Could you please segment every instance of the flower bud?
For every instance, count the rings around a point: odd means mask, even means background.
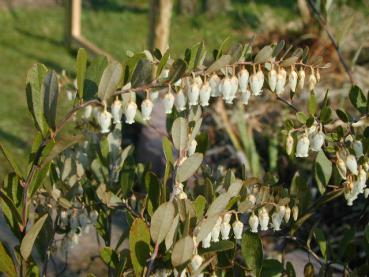
[[[355,156],[350,154],[350,155],[347,156],[346,161],[346,165],[348,169],[349,169],[352,174],[357,175],[358,175],[358,167],[357,162]]]
[[[305,79],[305,72],[303,68],[301,67],[298,73],[298,87],[301,91],[304,87]]]
[[[363,145],[361,141],[359,140],[355,140],[353,143],[353,149],[355,153],[357,159],[359,159],[363,154]]]
[[[268,77],[268,81],[270,90],[273,92],[275,91],[277,83],[277,73],[275,69],[273,69],[269,72]]]
[[[272,215],[272,222],[274,231],[279,231],[280,229],[281,222],[283,218],[283,217],[281,218],[279,213],[278,212],[274,212]]]
[[[294,205],[292,208],[292,216],[295,222],[296,221],[297,221],[299,213],[299,210],[297,205]]]
[[[219,86],[221,81],[217,74],[213,73],[209,80],[209,84],[211,89],[211,97],[215,97],[220,96]]]
[[[188,151],[188,156],[190,156],[195,153],[197,145],[197,141],[194,139],[192,139],[189,145],[188,149],[187,153]]]
[[[126,121],[124,121],[128,124],[132,124],[136,121],[134,119],[136,114],[137,108],[136,102],[130,101],[127,106],[125,112]]]
[[[325,138],[325,134],[321,131],[317,132],[312,138],[311,143],[311,150],[316,152],[321,151],[321,149],[324,143]]]
[[[313,91],[317,83],[317,80],[313,72],[311,75],[310,73],[309,80],[309,91]]]
[[[242,93],[246,92],[247,90],[248,83],[249,79],[249,72],[247,70],[243,68],[243,70],[242,68],[238,74],[239,83],[239,88]]]
[[[230,78],[226,76],[221,82],[220,85],[220,89],[222,93],[223,97],[227,104],[231,99],[232,86]]]
[[[84,108],[83,116],[85,119],[89,119],[91,117],[93,108],[92,105],[89,105]]]
[[[295,92],[296,90],[297,83],[298,77],[298,76],[295,70],[292,69],[289,75],[289,85],[292,92]]]
[[[122,106],[122,102],[118,99],[117,99],[112,103],[111,107],[111,111],[113,119],[113,123],[116,124],[121,123],[121,118],[123,113]]]
[[[225,222],[224,221],[221,225],[221,229],[220,229],[222,237],[222,240],[228,240],[229,238],[229,234],[231,229],[231,225],[229,223]]]
[[[202,107],[207,106],[209,105],[209,101],[211,92],[211,87],[210,87],[208,82],[205,82],[202,86],[200,90],[200,103]]]
[[[97,119],[101,129],[100,132],[102,133],[106,133],[110,132],[111,121],[112,117],[111,113],[107,112],[109,111],[103,110],[105,111],[99,112],[98,117]]]
[[[141,103],[141,108],[142,116],[144,121],[147,121],[151,119],[151,115],[153,107],[153,105],[152,101],[148,98]]]
[[[180,89],[177,94],[175,100],[176,109],[180,112],[185,110],[186,108],[186,96],[184,94],[182,89]]]
[[[287,206],[285,211],[284,218],[285,222],[288,223],[290,219],[291,213],[291,208],[288,206]]]
[[[242,239],[243,227],[243,223],[241,221],[237,220],[233,223],[233,225],[232,226],[234,235],[235,237],[235,239]]]
[[[171,114],[175,99],[172,93],[170,92],[169,92],[165,94],[164,99],[164,105],[165,113],[167,114]]]
[[[222,218],[220,217],[219,217],[216,223],[211,232],[212,241],[214,242],[218,242],[219,240],[220,231],[220,227],[222,222]]]
[[[200,267],[203,262],[203,258],[199,255],[197,254],[193,256],[191,260],[191,266],[193,270],[193,271],[197,271]]]
[[[208,248],[210,247],[211,237],[211,231],[202,241],[202,247],[204,248]]]
[[[198,104],[199,94],[199,87],[198,83],[195,82],[194,81],[189,90],[188,99],[189,97],[189,104],[190,106],[194,106]]]
[[[259,219],[258,218],[253,212],[252,214],[249,218],[249,223],[251,230],[251,232],[256,233],[258,232]]]
[[[242,92],[241,93],[241,99],[243,104],[246,105],[248,104],[251,93],[250,92],[247,88],[246,91]]]
[[[260,224],[260,228],[263,232],[264,231],[268,230],[269,219],[269,215],[267,211],[263,206],[259,211],[258,213],[258,217]]]
[[[286,141],[286,153],[289,155],[291,155],[292,151],[293,151],[294,141],[293,137],[289,131]]]
[[[309,145],[310,143],[308,138],[305,134],[298,140],[296,148],[296,157],[308,157]]]

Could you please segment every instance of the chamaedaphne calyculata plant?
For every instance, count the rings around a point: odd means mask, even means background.
[[[360,235],[351,234],[335,254],[336,244],[330,243],[325,231],[315,224],[308,234],[300,236],[300,229],[316,215],[324,205],[344,199],[348,206],[359,205],[367,198],[369,132],[368,123],[369,97],[357,86],[353,86],[348,95],[350,107],[333,111],[329,93],[315,89],[328,65],[323,63],[322,58],[309,56],[309,49],[286,47],[284,41],[266,46],[254,53],[250,44],[241,45],[227,40],[209,55],[202,42],[186,50],[183,58],[173,58],[169,50],[162,54],[159,50],[128,53],[125,62],[110,61],[104,56],[89,60],[85,49],[78,50],[76,62],[76,80],[71,79],[64,73],[59,74],[37,63],[27,72],[26,95],[29,110],[37,130],[26,167],[19,166],[9,150],[2,145],[1,149],[12,170],[4,178],[0,189],[1,210],[18,244],[11,248],[5,240],[0,243],[0,271],[9,276],[48,275],[49,262],[55,254],[67,253],[87,231],[96,230],[104,245],[98,254],[107,267],[109,276],[296,276],[294,266],[284,260],[284,249],[277,258],[268,258],[263,253],[262,237],[271,236],[291,242],[319,261],[321,274],[331,274],[332,270],[360,275],[368,271],[369,228],[363,224]],[[214,166],[206,158],[211,147],[203,120],[209,112],[218,120],[216,105],[220,102],[225,113],[243,120],[238,125],[239,131],[247,123],[244,116],[260,103],[269,103],[281,110],[276,123],[264,122],[273,132],[275,149],[295,168],[290,183],[279,177],[275,166],[263,165],[259,160],[249,159],[248,164],[227,168]],[[148,164],[138,163],[135,158],[135,149],[125,141],[125,126],[137,122],[150,127],[151,114],[158,102],[162,101],[167,119],[167,133],[163,137],[162,145],[165,167],[163,176],[157,176]],[[118,243],[112,244],[112,221],[118,214],[123,226]],[[362,263],[349,263],[346,252],[353,244]],[[315,267],[309,262],[303,271],[306,276],[314,276]],[[256,148],[245,147],[253,134],[242,140],[249,158]],[[227,130],[233,143],[236,139],[231,126]],[[65,114],[65,105],[66,100],[72,108]],[[262,169],[255,170],[255,163],[261,164]],[[312,186],[316,191],[314,198],[310,192]]]

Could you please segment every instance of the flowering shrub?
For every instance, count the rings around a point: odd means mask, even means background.
[[[12,252],[5,241],[1,241],[1,255],[0,270],[10,276],[38,274],[46,274],[50,256],[58,249],[64,251],[76,244],[83,233],[94,227],[106,245],[99,254],[109,269],[109,275],[197,276],[230,274],[263,276],[280,275],[296,276],[292,264],[264,258],[260,234],[275,232],[276,236],[285,237],[289,232],[289,237],[296,241],[295,235],[302,225],[317,212],[319,208],[343,195],[350,207],[362,194],[367,198],[369,132],[368,123],[369,101],[360,88],[354,85],[348,95],[354,110],[337,109],[334,116],[327,91],[322,102],[318,103],[315,88],[320,79],[320,72],[326,68],[319,57],[308,57],[308,49],[284,50],[284,41],[266,46],[253,56],[250,45],[237,45],[226,48],[225,43],[208,59],[203,43],[186,50],[184,59],[172,59],[169,49],[164,55],[158,50],[132,54],[124,64],[99,57],[87,64],[87,55],[83,48],[78,51],[76,66],[77,76],[75,83],[64,74],[59,75],[40,64],[34,65],[28,72],[26,86],[27,104],[38,132],[33,142],[28,168],[20,168],[7,149],[0,147],[14,171],[5,176],[0,192],[2,212],[10,229],[18,240],[18,245]],[[204,159],[207,149],[207,137],[202,131],[203,112],[212,102],[223,101],[229,106],[248,106],[250,101],[263,101],[267,98],[285,105],[283,129],[278,134],[283,151],[290,161],[309,162],[314,166],[308,171],[320,193],[315,202],[306,207],[307,183],[297,172],[290,185],[281,183],[266,171],[255,177],[250,173],[230,170],[223,172],[205,165]],[[124,125],[139,122],[150,127],[151,113],[161,97],[167,117],[168,136],[163,137],[163,150],[166,162],[164,175],[159,177],[152,172],[150,165],[137,163],[134,158],[134,146],[124,143]],[[343,264],[340,259],[327,254],[327,243],[322,229],[314,228],[313,232],[325,262],[323,268],[327,273],[332,263]],[[119,211],[125,212],[122,219],[129,228],[129,232],[123,231],[117,245],[111,244],[112,218]],[[57,105],[64,92],[74,106],[66,115],[60,115]],[[299,111],[292,99],[308,95],[307,112]],[[314,269],[310,263],[305,266],[305,275],[312,276]],[[365,231],[365,246],[369,248],[368,227]],[[124,239],[129,241],[128,249],[120,248]],[[74,126],[73,131],[66,131],[70,121]],[[305,247],[311,253],[310,238]],[[55,235],[62,235],[62,240],[56,240]],[[39,252],[37,261],[33,248]]]

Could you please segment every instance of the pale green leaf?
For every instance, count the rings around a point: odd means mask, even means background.
[[[153,241],[158,244],[159,244],[164,240],[172,225],[175,215],[175,208],[172,202],[168,202],[161,204],[158,208],[154,213],[151,219],[150,233]]]
[[[182,265],[191,259],[194,249],[194,243],[192,237],[188,236],[187,236],[183,238],[179,240],[178,240],[174,246],[171,257],[172,265],[175,267]]]

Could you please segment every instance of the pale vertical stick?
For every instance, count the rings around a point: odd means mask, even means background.
[[[81,35],[81,15],[82,1],[80,0],[72,0],[72,4],[71,23],[71,33],[73,37],[80,37]]]

